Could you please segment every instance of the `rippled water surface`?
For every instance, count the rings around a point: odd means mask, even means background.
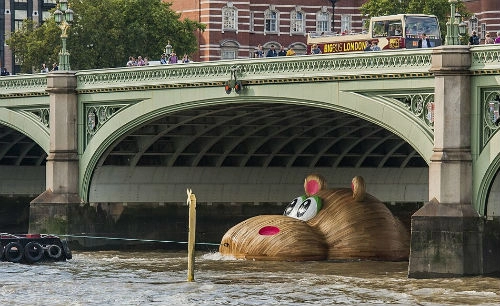
[[[238,260],[222,257],[216,253],[201,253],[196,255],[195,282],[187,282],[187,254],[169,252],[73,252],[73,259],[65,262],[28,265],[0,262],[0,305],[294,305],[370,304],[383,305],[389,304],[410,305],[500,305],[500,278],[479,277],[421,280],[407,279],[407,263],[379,262],[261,262]]]

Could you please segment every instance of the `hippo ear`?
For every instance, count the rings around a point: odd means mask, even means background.
[[[316,174],[312,174],[307,176],[304,182],[304,189],[307,196],[311,196],[315,194],[321,190],[326,188],[326,180],[320,175]]]
[[[360,202],[364,200],[366,193],[366,186],[363,177],[360,176],[356,176],[352,179],[351,188],[353,192],[353,199]]]

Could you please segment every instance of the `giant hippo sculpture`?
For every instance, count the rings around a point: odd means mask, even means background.
[[[409,254],[409,233],[402,223],[396,218],[384,204],[371,195],[365,192],[365,184],[363,178],[358,176],[352,180],[351,189],[347,188],[327,189],[325,180],[319,175],[308,175],[304,183],[305,195],[295,199],[287,206],[283,215],[263,215],[250,218],[229,229],[223,237],[219,249],[220,254],[255,260],[279,260],[296,261],[342,259],[363,259],[396,261],[407,259]]]

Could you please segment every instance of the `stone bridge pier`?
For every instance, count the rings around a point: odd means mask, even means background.
[[[471,145],[471,86],[470,77],[471,55],[467,46],[444,46],[433,51],[431,71],[435,74],[435,109],[434,146],[429,169],[429,202],[412,216],[411,235],[411,249],[409,267],[409,276],[417,278],[443,277],[461,275],[474,275],[481,274],[483,220],[472,206],[472,168]]]
[[[78,102],[76,90],[76,77],[74,72],[61,71],[47,75],[47,90],[49,94],[50,106],[50,148],[46,164],[46,190],[30,203],[30,216],[29,231],[47,233],[70,233],[74,231],[74,226],[78,222],[78,211],[81,203],[79,192],[79,168],[77,128],[77,108]]]

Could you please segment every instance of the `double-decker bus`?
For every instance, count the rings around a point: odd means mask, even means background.
[[[377,42],[380,49],[385,50],[389,49],[418,48],[418,42],[424,32],[430,41],[432,47],[440,46],[442,42],[439,25],[437,17],[433,15],[415,14],[398,14],[371,18],[368,32],[358,33],[345,33],[341,34],[327,33],[309,33],[307,38],[308,54],[310,54],[313,46],[317,45],[322,53],[332,53],[362,51],[366,48],[368,41],[373,42]]]

